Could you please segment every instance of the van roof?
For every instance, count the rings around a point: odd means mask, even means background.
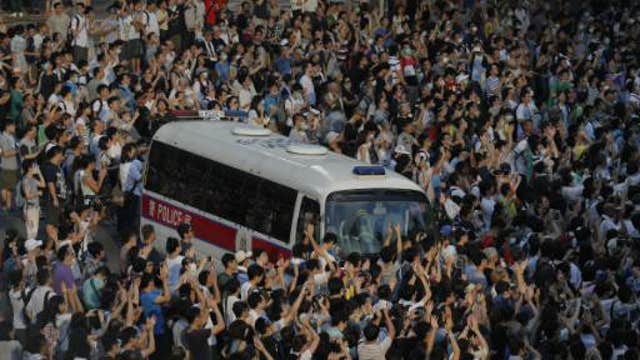
[[[287,151],[287,146],[295,143],[281,134],[273,134],[266,136],[246,136],[234,134],[233,130],[247,125],[224,121],[180,121],[166,124],[157,131],[153,140],[168,144],[233,167],[290,187],[322,200],[333,191],[380,188],[411,190],[423,192],[419,186],[393,171],[387,170],[385,176],[358,176],[353,174],[353,168],[365,164],[349,157],[331,152],[324,155],[299,155]]]

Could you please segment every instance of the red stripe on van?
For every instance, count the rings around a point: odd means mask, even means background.
[[[234,253],[236,249],[235,243],[236,229],[227,226],[186,210],[174,206],[164,201],[144,195],[142,201],[142,215],[151,220],[166,226],[176,229],[182,223],[190,223],[194,232],[195,237]]]
[[[185,222],[190,223],[194,232],[194,236],[199,239],[232,252],[236,252],[236,229],[202,216],[172,205],[166,202],[145,194],[142,199],[142,216],[160,224],[176,229],[181,224]],[[284,246],[278,246],[257,237],[253,237],[251,245],[253,250],[264,249],[269,255],[270,260],[276,262],[280,257],[287,258],[291,256],[291,251]]]

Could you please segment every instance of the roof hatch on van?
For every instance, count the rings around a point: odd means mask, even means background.
[[[268,136],[272,134],[271,130],[264,128],[244,126],[239,126],[232,129],[232,133],[235,135],[242,136]]]
[[[286,147],[287,152],[298,155],[325,155],[328,153],[328,149],[324,146],[308,144],[292,144]]]

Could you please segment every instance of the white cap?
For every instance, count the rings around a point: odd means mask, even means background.
[[[235,257],[236,260],[239,265],[241,263],[252,256],[252,252],[245,252],[244,250],[240,250],[236,252]]]
[[[403,145],[397,145],[394,150],[395,152],[395,153],[411,155],[412,154],[408,151],[406,149]]]
[[[25,242],[25,247],[28,252],[33,250],[43,245],[43,242],[40,240],[30,239]]]

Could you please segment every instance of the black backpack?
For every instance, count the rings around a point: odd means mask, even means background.
[[[32,320],[28,314],[26,310],[27,306],[28,305],[30,301],[32,296],[36,289],[36,287],[34,287],[27,293],[26,293],[24,288],[21,293],[21,297],[23,301],[23,306],[22,311],[24,319],[28,322],[32,322]]]

